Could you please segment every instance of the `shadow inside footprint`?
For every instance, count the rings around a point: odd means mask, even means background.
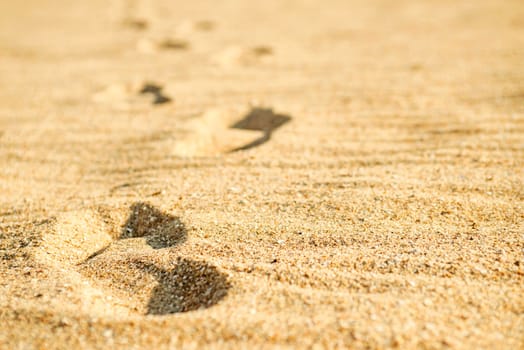
[[[187,41],[181,40],[170,39],[166,39],[160,43],[160,48],[168,50],[185,50],[189,48],[189,44]]]
[[[140,94],[151,94],[153,97],[153,104],[163,104],[171,102],[171,98],[163,94],[162,90],[162,86],[160,86],[156,84],[149,83],[144,85],[140,91]]]
[[[268,108],[253,108],[245,117],[231,126],[231,128],[237,129],[259,131],[263,131],[263,135],[259,138],[248,144],[235,149],[230,152],[233,152],[250,149],[261,145],[270,140],[273,131],[277,129],[293,119],[287,115],[274,113],[272,109]]]
[[[159,249],[173,246],[184,242],[187,238],[187,234],[185,226],[179,218],[163,213],[149,204],[141,202],[138,202],[131,205],[129,218],[125,224],[121,234],[120,239],[139,237],[145,237],[148,245],[155,249]]]
[[[149,25],[149,24],[145,19],[135,18],[126,18],[128,19],[123,20],[122,25],[129,28],[136,30],[142,31],[147,29]]]
[[[151,263],[140,261],[136,261],[132,262],[133,266],[142,270],[155,278],[159,282],[151,292],[149,301],[147,305],[147,314],[156,315],[162,315],[181,312],[185,312],[209,307],[216,304],[226,295],[230,285],[225,276],[218,271],[215,267],[202,262],[185,259],[178,257],[174,268],[166,269],[162,269]]]

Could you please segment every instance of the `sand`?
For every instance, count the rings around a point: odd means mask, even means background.
[[[524,4],[521,0],[449,1],[326,0],[206,1],[30,1],[0,1],[0,349],[354,348],[359,349],[524,349]]]

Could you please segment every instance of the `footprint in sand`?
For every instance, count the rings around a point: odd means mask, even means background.
[[[171,102],[172,100],[168,95],[164,93],[162,85],[151,82],[147,82],[143,83],[121,83],[111,84],[105,87],[93,95],[93,101],[102,104],[110,104],[117,108],[127,109],[134,105],[137,106],[148,104],[159,105]]]
[[[171,102],[171,99],[162,92],[163,87],[154,83],[146,83],[142,88],[139,93],[142,94],[148,94],[152,95],[153,99],[153,104],[162,104],[166,103]]]
[[[259,107],[251,109],[243,115],[230,110],[218,109],[209,110],[191,122],[186,133],[176,140],[173,149],[174,155],[183,157],[216,155],[250,149],[262,145],[270,140],[274,131],[290,121],[292,117],[282,114],[278,114],[269,108],[262,108]]]
[[[137,51],[147,54],[151,54],[156,53],[160,51],[183,51],[189,49],[190,45],[188,41],[180,39],[168,37],[164,37],[162,38],[143,38],[139,39],[136,45]]]
[[[185,20],[176,25],[175,32],[181,35],[193,35],[191,34],[210,32],[216,28],[216,23],[210,20]]]
[[[148,1],[126,0],[121,0],[117,1],[114,1],[109,4],[109,11],[113,13],[115,17],[115,20],[120,21],[123,27],[137,31],[143,31],[150,28],[150,19],[155,17],[155,8],[154,4]]]
[[[145,54],[156,54],[162,52],[181,52],[189,50],[191,47],[190,41],[186,39],[191,37],[200,32],[208,32],[213,30],[215,26],[214,22],[210,21],[183,21],[174,30],[171,26],[171,22],[167,27],[157,24],[156,29],[150,30],[138,39],[135,47],[138,52]],[[129,20],[125,22],[128,27],[133,27],[139,30],[143,31],[149,27],[153,27],[149,22],[140,20]]]
[[[273,49],[268,46],[259,46],[247,48],[236,46],[232,46],[224,49],[215,54],[212,58],[213,63],[224,68],[227,68],[237,66],[249,66],[268,62],[273,57]]]
[[[115,7],[119,8],[112,11],[118,13],[122,27],[140,33],[140,35],[136,43],[135,48],[138,52],[148,54],[157,53],[161,51],[174,52],[186,50],[190,48],[189,42],[178,36],[187,34],[189,28],[194,30],[201,27],[205,30],[210,30],[213,26],[213,22],[191,22],[187,23],[183,22],[179,25],[183,30],[174,30],[171,21],[166,22],[159,17],[159,9],[153,4],[149,2],[139,1],[125,1]],[[188,23],[193,24],[188,27]]]
[[[35,255],[38,260],[64,273],[71,287],[82,299],[82,311],[93,314],[110,314],[118,316],[141,314],[162,315],[207,308],[217,303],[226,296],[230,285],[225,275],[219,272],[217,268],[204,262],[179,257],[176,253],[176,246],[181,244],[188,238],[184,224],[178,218],[162,212],[147,203],[135,203],[131,207],[123,225],[121,220],[123,211],[102,209],[68,213],[59,218],[52,220],[45,233],[42,245],[38,248]]]
[[[139,52],[147,54],[152,54],[162,52],[178,52],[185,51],[191,48],[190,42],[182,38],[192,37],[195,34],[202,32],[210,32],[215,28],[215,24],[213,21],[204,20],[200,21],[182,21],[174,30],[169,27],[167,28],[157,29],[154,33],[150,33],[137,41],[136,50]],[[141,27],[144,23],[144,29],[149,27],[149,23],[139,20],[127,22],[128,26]]]
[[[147,37],[143,37],[138,40],[136,46],[137,51],[146,54],[152,54],[162,52],[180,52],[185,51],[191,48],[190,41],[181,38],[190,37],[197,32],[208,32],[214,29],[215,25],[213,21],[186,21],[177,26],[175,30],[167,29],[160,30],[155,34],[151,34]]]
[[[121,22],[124,27],[132,29],[138,31],[143,31],[148,29],[149,25],[148,21],[144,19],[140,18],[126,18]]]

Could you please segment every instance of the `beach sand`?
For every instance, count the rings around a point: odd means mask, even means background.
[[[1,1],[0,8],[0,349],[354,348],[359,349],[524,349],[524,4],[521,0],[449,1],[328,0],[214,1],[100,1]]]

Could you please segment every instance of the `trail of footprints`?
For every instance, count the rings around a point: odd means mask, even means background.
[[[42,244],[35,250],[35,256],[38,261],[65,273],[65,279],[69,281],[77,295],[81,297],[83,305],[81,310],[99,315],[123,315],[142,314],[161,315],[200,309],[214,305],[226,295],[230,285],[226,277],[210,264],[177,256],[176,247],[187,240],[187,232],[183,223],[177,217],[164,213],[147,203],[135,203],[128,210],[122,209],[101,208],[66,213],[44,224]],[[270,140],[274,131],[291,120],[289,116],[275,113],[272,109],[253,108],[237,119],[233,112],[221,110],[210,111],[194,119],[192,127],[185,137],[175,142],[174,152],[180,155],[200,155],[218,151],[223,152],[234,152],[258,146]],[[161,95],[162,88],[152,85],[143,88],[144,93]]]
[[[43,243],[36,251],[36,258],[41,262],[54,267],[77,278],[70,278],[74,283],[73,288],[78,295],[83,295],[84,310],[95,313],[163,315],[200,309],[210,307],[225,297],[230,285],[225,275],[219,272],[217,268],[205,262],[178,257],[176,253],[176,246],[183,243],[188,237],[184,224],[178,218],[160,211],[149,204],[140,202],[132,205],[128,212],[125,224],[121,222],[123,211],[104,208],[68,213],[52,221],[45,229]]]
[[[162,315],[195,310],[212,306],[226,296],[230,284],[225,275],[206,262],[182,258],[176,255],[176,247],[188,239],[184,224],[178,218],[162,212],[147,203],[134,203],[128,211],[103,208],[66,213],[45,225],[42,245],[34,252],[37,260],[67,274],[77,294],[83,296],[83,311],[104,314],[141,314]],[[276,113],[270,108],[255,107],[243,112],[220,109],[209,110],[194,118],[188,123],[185,132],[175,137],[171,149],[173,155],[187,157],[230,153],[256,147],[270,140],[274,131],[291,120],[289,116]],[[136,48],[140,53],[155,54],[165,51],[185,51],[191,48],[190,42],[179,37],[194,32],[209,32],[215,29],[215,23],[210,21],[182,22],[177,28],[176,35],[155,36],[147,31],[151,28],[151,21],[135,15],[144,11],[138,7],[142,2],[126,1],[123,6],[127,8],[122,25],[144,35],[138,38]],[[173,100],[162,85],[154,82],[109,84],[93,95],[93,102],[109,104],[114,108],[128,109],[132,104],[150,105],[169,105]],[[250,65],[262,62],[273,54],[272,48],[264,46],[249,48],[233,46],[225,48],[211,57],[211,62],[223,68],[239,65]]]
[[[189,20],[182,21],[173,25],[171,21],[166,22],[161,20],[161,13],[166,10],[155,9],[152,3],[143,1],[128,1],[122,4],[123,8],[119,11],[123,13],[123,18],[121,22],[124,27],[132,30],[140,34],[135,47],[138,52],[148,54],[156,54],[168,51],[183,51],[191,49],[190,41],[184,38],[194,37],[197,33],[213,32],[217,27],[215,22],[208,20],[199,20],[195,21]],[[252,47],[232,46],[228,46],[211,55],[211,62],[223,67],[228,67],[238,65],[251,65],[265,62],[269,58],[273,55],[273,49],[268,46],[256,46]]]
[[[274,130],[291,120],[289,116],[278,114],[267,108],[256,107],[241,112],[224,109],[212,109],[190,119],[189,123],[178,126],[180,132],[174,132],[168,146],[167,153],[174,156],[185,157],[213,156],[253,148],[270,140]],[[159,9],[155,9],[152,3],[134,0],[122,0],[117,11],[123,26],[138,33],[137,50],[142,53],[159,54],[163,51],[185,51],[191,48],[190,42],[182,37],[192,37],[195,41],[200,37],[194,33],[212,32],[216,27],[215,22],[207,20],[193,21],[188,20],[177,23],[172,31],[172,23],[163,23],[159,16]],[[116,110],[143,110],[152,106],[170,106],[174,100],[165,87],[157,82],[148,81],[111,83],[93,94],[93,102],[109,105]],[[210,55],[210,63],[226,69],[237,66],[255,65],[263,62],[273,55],[273,49],[268,46],[243,47],[239,46],[228,46]]]
[[[199,36],[195,36],[196,33],[212,32],[216,27],[216,23],[209,20],[185,20],[174,24],[170,21],[161,20],[163,10],[156,9],[152,3],[144,1],[128,0],[122,0],[115,10],[122,26],[136,32],[138,36],[136,40],[135,50],[140,53],[158,55],[164,52],[183,52],[191,49],[192,45],[189,39],[196,41],[200,40]],[[256,65],[267,61],[273,54],[273,48],[264,45],[249,47],[237,46],[233,45],[221,49],[209,55],[209,62],[222,68],[226,69],[236,66],[245,66]],[[117,107],[124,107],[135,99],[143,90],[137,88],[136,83],[111,83],[94,93],[93,98],[94,102],[108,103]],[[157,94],[151,104],[162,104],[171,102],[173,97],[163,94],[160,99]]]
[[[77,293],[82,296],[83,304],[82,310],[106,315],[145,314],[161,315],[200,309],[214,305],[226,295],[230,285],[226,277],[213,266],[204,262],[178,257],[175,249],[187,239],[187,231],[179,218],[162,212],[149,204],[140,202],[132,205],[128,211],[103,208],[66,213],[44,225],[42,245],[34,252],[37,260],[60,271],[64,271]],[[227,153],[250,149],[269,141],[274,131],[291,120],[289,116],[275,113],[272,109],[253,108],[237,119],[231,111],[218,110],[208,111],[194,120],[186,136],[176,140],[173,150],[177,155],[203,155],[215,152]],[[162,88],[149,84],[141,91],[155,95],[157,99],[161,98]]]
[[[246,150],[259,146],[269,141],[276,130],[292,120],[291,116],[275,112],[273,109],[264,107],[251,107],[245,110],[222,108],[214,108],[192,117],[178,125],[166,127],[163,131],[173,134],[162,151],[169,155],[181,157],[191,157],[212,156]],[[94,100],[101,102],[112,102],[119,106],[124,107],[130,103],[132,96],[137,95],[143,96],[152,106],[169,104],[172,100],[162,85],[152,82],[147,82],[143,84],[113,84],[94,96]]]

